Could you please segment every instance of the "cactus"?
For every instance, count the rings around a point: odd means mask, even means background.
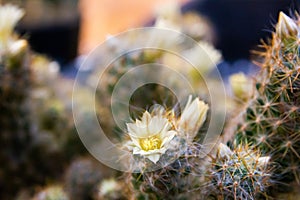
[[[0,181],[0,199],[10,199],[21,187],[30,187],[36,184],[44,183],[47,176],[56,176],[61,168],[60,164],[54,164],[51,160],[55,157],[58,161],[60,158],[55,148],[45,143],[45,138],[37,132],[35,125],[32,121],[31,96],[30,90],[32,89],[34,81],[32,69],[30,68],[31,54],[26,40],[20,39],[13,31],[14,26],[23,15],[23,11],[15,6],[9,5],[0,6],[0,80],[0,125],[1,129],[0,140],[0,156],[1,168],[0,172],[1,176]]]
[[[269,162],[270,157],[260,157],[259,153],[251,149],[247,146],[240,146],[231,151],[229,147],[221,143],[220,142],[216,155],[211,157],[211,166],[207,167],[208,171],[206,173],[205,188],[202,192],[204,195],[204,199],[224,199],[228,200],[235,199],[251,200],[258,199],[267,199],[267,190],[271,182],[270,178],[271,174]]]
[[[75,157],[86,153],[86,149],[81,142],[77,133],[72,116],[71,104],[69,100],[70,98],[73,85],[73,81],[64,78],[59,75],[59,65],[55,62],[50,60],[44,56],[36,54],[31,55],[32,58],[30,67],[32,71],[32,87],[30,93],[31,124],[35,125],[39,133],[43,133],[46,137],[50,137],[52,141],[50,144],[57,149],[64,160],[66,164]],[[86,90],[82,90],[82,95],[84,98]],[[84,109],[84,105],[77,105],[81,108]],[[81,123],[87,123],[88,120],[85,120]]]
[[[34,196],[32,200],[69,200],[69,199],[63,189],[62,186],[56,185],[58,186],[51,186],[47,187]]]
[[[123,200],[128,199],[128,194],[125,193],[128,192],[128,186],[125,184],[126,183],[118,178],[108,178],[110,179],[106,179],[102,180],[102,181],[98,187],[98,193],[96,197],[97,200],[103,200],[107,199],[112,200]]]
[[[241,113],[237,116],[237,120],[227,129],[229,134],[234,136],[234,146],[246,143],[258,149],[264,155],[271,155],[271,161],[278,164],[273,174],[273,178],[279,184],[283,182],[288,184],[295,180],[300,184],[300,158],[299,154],[300,150],[300,75],[299,42],[300,28],[299,30],[300,21],[299,17],[295,20],[287,16],[281,12],[279,16],[279,20],[272,38],[270,45],[266,44],[261,45],[266,49],[260,55],[263,59],[262,68],[260,74],[256,77],[255,90]]]
[[[99,165],[92,160],[90,159],[84,158],[82,159],[78,159],[72,162],[72,163],[67,172],[66,177],[66,191],[70,199],[75,200],[89,199],[93,199],[97,194],[97,186],[101,181],[103,176],[102,173],[103,169],[99,168]]]
[[[192,194],[188,192],[199,187],[202,157],[202,146],[197,139],[199,129],[205,127],[203,125],[206,119],[208,105],[201,101],[197,98],[192,101],[192,96],[190,96],[185,108],[181,113],[180,117],[176,116],[174,110],[167,111],[160,107],[152,111],[151,114],[145,111],[141,119],[127,125],[127,130],[131,140],[126,143],[126,147],[132,152],[132,158],[130,162],[132,167],[132,173],[128,175],[127,182],[131,184],[132,194],[134,194],[134,198],[141,199],[187,199]]]
[[[140,199],[181,199],[179,198],[186,199],[188,196],[188,191],[193,189],[194,185],[194,177],[190,175],[192,173],[191,169],[193,164],[189,163],[188,160],[183,157],[177,160],[173,163],[159,170],[153,172],[149,172],[139,173],[132,174],[131,181],[132,186],[133,184],[133,189],[132,194],[136,194],[135,198]]]
[[[65,102],[66,95],[71,96],[70,92],[72,87],[72,82],[65,80],[58,76],[59,67],[55,62],[51,62],[42,56],[34,54],[30,49],[27,41],[23,39],[13,31],[14,27],[23,14],[23,10],[11,5],[0,5],[0,12],[0,111],[0,160],[1,164],[0,175],[0,199],[13,199],[21,189],[26,189],[31,190],[38,185],[43,185],[47,182],[52,181],[61,176],[61,171],[71,158],[86,152],[77,135],[70,108],[70,102]]]

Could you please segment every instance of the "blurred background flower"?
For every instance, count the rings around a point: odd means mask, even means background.
[[[161,10],[167,7],[168,13],[172,13],[174,9],[169,8],[165,5],[171,5],[169,0],[141,1],[130,0],[113,2],[108,0],[37,0],[33,1],[29,0],[3,0],[2,3],[16,3],[25,9],[26,13],[24,18],[17,28],[19,32],[26,35],[33,49],[41,53],[44,53],[58,61],[62,66],[62,71],[69,71],[69,66],[72,69],[70,73],[74,73],[73,68],[74,64],[73,62],[78,56],[87,54],[95,47],[106,39],[107,35],[113,35],[131,28],[152,25],[154,17],[162,13]],[[266,1],[252,0],[241,2],[234,0],[218,0],[212,2],[208,0],[199,1],[187,0],[180,0],[179,4],[183,13],[185,13],[184,18],[185,23],[184,28],[191,34],[195,33],[199,34],[205,29],[213,29],[214,31],[206,37],[211,42],[221,51],[224,58],[224,62],[236,71],[244,71],[243,67],[235,63],[241,59],[248,60],[253,56],[249,51],[255,49],[261,38],[265,39],[271,35],[272,25],[278,17],[279,11],[283,11],[287,13],[291,10],[299,10],[299,2],[296,0],[270,0]],[[191,12],[201,14],[201,18],[197,15],[190,14]],[[226,76],[227,69],[223,70],[220,71]],[[205,21],[208,20],[209,27]]]

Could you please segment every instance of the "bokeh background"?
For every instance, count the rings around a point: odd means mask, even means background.
[[[91,50],[104,41],[108,35],[113,35],[131,28],[150,25],[160,7],[164,6],[169,0],[140,1],[130,0],[120,0],[116,1],[102,0],[25,0],[3,0],[2,2],[15,3],[26,9],[26,15],[17,28],[19,32],[27,36],[33,49],[38,52],[45,53],[61,63],[63,68],[72,62],[78,56],[89,53]],[[213,1],[203,0],[196,1],[186,0],[181,0],[182,12],[193,11],[199,12],[210,20],[215,32],[214,44],[222,53],[225,60],[233,62],[239,59],[247,59],[251,58],[250,50],[256,49],[261,40],[270,37],[271,31],[278,17],[279,11],[290,13],[295,10],[299,10],[299,1],[295,0],[248,0],[244,1],[232,0],[217,0]]]
[[[25,15],[17,26],[16,31],[23,38],[27,39],[31,49],[35,56],[31,56],[31,64],[35,76],[13,76],[4,74],[0,83],[1,88],[9,88],[6,95],[10,98],[1,100],[0,122],[3,126],[1,130],[0,144],[0,170],[0,199],[8,199],[63,200],[68,198],[72,200],[93,199],[106,199],[98,193],[113,188],[117,191],[122,190],[123,184],[119,179],[109,179],[113,177],[120,177],[120,173],[107,168],[97,161],[88,153],[78,137],[72,116],[72,93],[73,81],[84,58],[96,47],[109,37],[133,28],[151,26],[155,25],[157,16],[166,11],[166,17],[176,21],[176,16],[168,15],[169,6],[176,1],[164,0],[48,0],[1,0],[2,4],[9,3],[17,5],[25,10]],[[271,35],[280,11],[292,14],[300,9],[300,0],[203,0],[199,1],[185,0],[178,1],[180,12],[185,13],[192,12],[200,14],[205,23],[207,33],[202,37],[222,53],[222,59],[217,66],[226,83],[230,74],[242,71],[247,74],[257,71],[258,67],[252,61],[255,57],[252,51],[257,50],[261,40],[267,40]],[[117,67],[128,66],[144,63],[134,55],[129,55],[115,64],[116,70],[111,76],[113,80],[124,72]],[[91,94],[83,88],[81,92],[84,104],[74,102],[82,111],[82,126],[89,127],[89,118],[92,114],[85,108],[91,101],[85,98]],[[201,26],[194,26],[194,15],[187,15],[185,27],[192,33],[201,31]],[[121,132],[113,128],[108,117],[100,121],[104,128],[112,132]],[[145,89],[162,93],[166,93],[164,89],[149,84]],[[110,116],[104,106],[99,104],[99,116]],[[157,55],[151,53],[143,54],[143,59],[154,60]],[[124,199],[123,191],[107,199]],[[145,96],[143,92],[136,94],[137,101],[142,101]],[[98,98],[104,99],[104,91],[97,91]],[[6,107],[6,102],[17,102]],[[107,91],[112,86],[107,82]],[[24,99],[19,98],[20,93]],[[118,45],[124,45],[120,41]]]

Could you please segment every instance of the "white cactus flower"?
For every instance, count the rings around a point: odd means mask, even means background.
[[[10,38],[14,28],[19,20],[23,17],[24,13],[24,11],[13,5],[7,4],[8,5],[4,5],[0,6],[0,40],[3,44],[3,42],[7,42],[9,38]]]
[[[208,105],[204,103],[205,102],[199,100],[199,98],[195,98],[192,102],[192,96],[190,95],[188,99],[188,101],[182,113],[178,122],[177,128],[178,128],[180,133],[186,134],[185,135],[189,141],[193,140],[196,135],[197,135],[198,131],[203,124],[206,119],[208,109]]]
[[[168,148],[169,142],[172,140],[176,133],[174,130],[170,130],[172,126],[167,118],[161,115],[157,115],[153,116],[147,111],[142,116],[141,120],[136,120],[136,123],[127,123],[127,130],[132,142],[132,146],[133,154],[138,154],[143,156],[147,158],[154,163],[157,163],[161,156],[161,155],[165,153]]]

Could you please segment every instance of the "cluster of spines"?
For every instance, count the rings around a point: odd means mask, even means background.
[[[45,143],[45,139],[37,129],[37,125],[33,120],[33,108],[31,104],[31,93],[34,83],[33,72],[29,65],[31,56],[26,41],[24,46],[19,52],[13,55],[9,53],[5,53],[1,58],[0,75],[0,125],[1,129],[0,142],[0,161],[2,165],[0,172],[2,175],[0,179],[1,190],[7,193],[0,193],[0,198],[10,199],[18,191],[22,188],[29,188],[36,184],[41,184],[45,183],[47,177],[58,177],[58,171],[62,170],[61,157],[54,149],[52,143]],[[55,164],[50,160],[55,158],[59,162]]]
[[[191,191],[199,189],[200,177],[202,172],[201,165],[202,161],[199,157],[199,152],[203,150],[201,150],[201,145],[192,145],[187,148],[182,155],[170,164],[168,164],[159,169],[153,171],[136,173],[129,174],[127,178],[127,182],[131,185],[131,189],[133,194],[137,194],[134,198],[143,199],[184,199],[191,198]]]
[[[221,143],[218,148],[216,155],[211,157],[211,166],[207,166],[206,179],[206,183],[202,193],[204,193],[204,199],[214,199],[219,200],[223,199],[230,200],[234,200],[241,199],[246,200],[263,199],[267,197],[267,189],[270,183],[270,176],[269,157],[260,157],[260,153],[245,146],[244,147],[240,146],[231,151],[227,146]]]
[[[4,34],[6,26],[0,26],[0,111],[0,161],[1,165],[0,174],[0,199],[15,199],[15,197],[20,190],[32,191],[36,185],[43,185],[60,177],[64,166],[75,153],[78,153],[78,148],[75,149],[73,144],[79,141],[71,141],[76,133],[73,123],[68,123],[71,116],[65,109],[56,109],[54,105],[58,102],[62,104],[62,99],[57,96],[53,88],[53,81],[51,86],[48,85],[51,75],[50,70],[50,62],[42,56],[36,55],[31,51],[27,41],[13,31],[16,15],[24,11],[12,5],[0,5],[1,16],[8,16],[7,26],[11,26],[8,31]],[[42,80],[38,81],[39,75],[43,75]],[[12,19],[13,23],[9,22],[10,14]],[[40,74],[42,68],[46,69]],[[44,59],[46,62],[39,62]],[[73,149],[69,148],[71,145]]]
[[[272,156],[270,159],[278,165],[273,174],[275,180],[282,182],[290,183],[295,179],[299,184],[300,178],[300,158],[299,154],[300,150],[300,67],[299,51],[300,45],[300,29],[298,21],[290,18],[284,14],[280,13],[278,23],[270,45],[264,44],[265,51],[261,55],[263,59],[261,74],[257,77],[255,91],[243,112],[239,115],[240,121],[235,131],[235,145],[243,143],[248,143],[260,150],[262,154],[268,154]]]

